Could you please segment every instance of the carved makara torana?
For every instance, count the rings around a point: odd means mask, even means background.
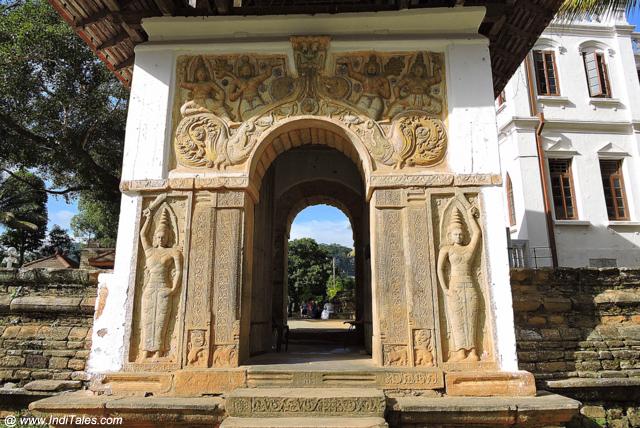
[[[285,55],[219,55],[183,56],[178,59],[178,94],[176,98],[176,124],[174,146],[178,166],[220,169],[245,164],[265,130],[292,116],[324,116],[352,130],[362,141],[374,162],[397,168],[408,166],[432,166],[443,161],[447,148],[444,55],[440,53],[422,52],[376,53],[359,52],[329,56],[329,37],[293,37],[291,41],[294,53],[296,75],[291,75]]]
[[[139,346],[138,359],[143,361],[151,358],[158,359],[166,356],[170,348],[169,332],[172,312],[174,312],[174,300],[180,289],[182,280],[183,260],[183,254],[179,238],[178,220],[170,205],[166,201],[167,197],[164,193],[153,200],[143,212],[143,224],[140,231],[140,240],[144,255],[144,277],[141,295],[139,301],[140,310],[139,315]]]

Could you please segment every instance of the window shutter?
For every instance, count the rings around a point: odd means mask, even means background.
[[[596,54],[594,51],[589,53],[583,53],[585,67],[589,89],[590,96],[592,97],[603,96],[603,90],[600,79],[598,68],[598,64]]]

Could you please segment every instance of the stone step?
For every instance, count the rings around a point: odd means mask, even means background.
[[[219,428],[388,428],[388,425],[383,418],[375,417],[299,417],[261,418],[251,418],[229,417],[223,421]]]
[[[301,388],[248,388],[244,389],[237,389],[229,394],[226,400],[226,408],[230,417],[274,418],[310,416],[314,418],[323,417],[383,417],[386,406],[385,396],[382,390],[371,388],[325,388],[321,389]]]

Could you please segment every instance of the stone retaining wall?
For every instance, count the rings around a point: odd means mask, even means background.
[[[75,381],[66,383],[67,387],[74,385],[81,386],[80,382],[88,379],[84,371],[91,344],[91,331],[98,274],[83,270],[65,269],[38,269],[22,272],[15,270],[0,269],[0,386],[4,389],[19,388],[33,381],[42,380]]]
[[[584,405],[582,409],[583,419],[575,422],[574,426],[640,427],[640,330],[640,269],[602,269],[514,269],[511,273],[519,368],[532,372],[536,377],[539,389],[545,389],[580,400]]]

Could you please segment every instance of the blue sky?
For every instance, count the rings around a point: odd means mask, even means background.
[[[353,246],[351,226],[348,219],[340,210],[326,205],[318,205],[309,207],[299,213],[292,224],[290,238],[294,239],[305,237],[310,237],[324,243],[338,243],[349,247]],[[49,228],[56,224],[70,231],[70,221],[72,216],[77,213],[77,200],[67,203],[63,198],[50,195],[48,200],[49,220]],[[640,5],[629,14],[628,18],[631,24],[635,25],[638,32],[640,25]]]
[[[71,231],[70,224],[71,219],[77,212],[77,200],[74,200],[69,203],[66,202],[63,197],[59,196],[49,195],[47,207],[48,207],[48,229],[50,229],[56,224],[65,229]]]
[[[321,243],[337,243],[349,247],[353,247],[353,239],[351,226],[349,220],[343,212],[336,208],[325,205],[314,205],[306,208],[297,215],[292,224],[290,234],[290,239],[296,239],[304,237],[310,237]]]

